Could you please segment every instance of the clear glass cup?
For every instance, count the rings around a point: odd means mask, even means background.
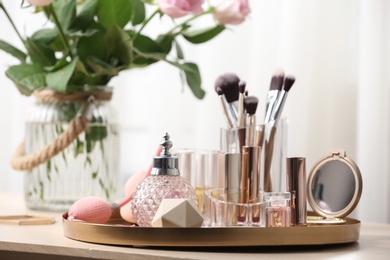
[[[266,216],[265,211],[267,203],[263,198],[263,193],[261,192],[259,197],[249,203],[241,202],[241,189],[231,189],[228,191],[225,189],[210,189],[205,191],[206,199],[206,204],[204,216],[205,221],[208,227],[221,227],[240,226],[265,227]]]
[[[260,190],[267,192],[286,192],[286,161],[288,145],[288,118],[283,118],[277,121],[273,121],[267,124],[261,124],[239,128],[221,128],[220,133],[220,147],[222,152],[231,153],[242,153],[243,146],[256,147],[261,147],[259,162],[260,166],[260,175],[258,179],[258,186]]]
[[[198,209],[201,214],[203,214],[205,205],[204,198],[204,194],[205,190],[217,188],[218,184],[219,169],[219,165],[221,158],[222,154],[218,151],[202,149],[180,149],[172,151],[173,155],[178,157],[178,166],[181,176],[185,178],[195,189],[197,197],[198,203]]]

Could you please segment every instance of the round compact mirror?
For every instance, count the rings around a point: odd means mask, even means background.
[[[309,203],[315,213],[327,218],[341,218],[346,216],[354,210],[360,199],[362,191],[362,179],[360,171],[355,162],[346,156],[346,152],[343,150],[332,150],[329,155],[318,161],[313,168],[309,176],[307,188],[307,194]]]

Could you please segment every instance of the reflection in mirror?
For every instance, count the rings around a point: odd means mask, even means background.
[[[312,181],[311,190],[314,200],[318,207],[325,212],[337,212],[346,208],[353,198],[356,187],[355,177],[351,168],[346,164],[337,160],[329,161],[320,167]]]

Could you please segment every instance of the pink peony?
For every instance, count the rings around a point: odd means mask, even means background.
[[[221,0],[218,5],[216,5],[214,11],[213,9],[213,14],[216,20],[223,24],[232,24],[236,25],[242,23],[249,14],[250,13],[250,9],[249,5],[248,0]]]
[[[204,0],[158,0],[158,3],[162,12],[173,18],[177,18],[182,17],[189,14],[199,14],[203,12],[202,5],[204,2]]]
[[[49,5],[54,1],[52,0],[28,0],[32,5],[37,6],[45,6]]]

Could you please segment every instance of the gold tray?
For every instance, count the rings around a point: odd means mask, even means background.
[[[113,218],[106,224],[97,224],[84,222],[72,221],[67,220],[67,212],[63,216],[63,223],[64,235],[69,238],[80,241],[110,245],[133,246],[176,247],[211,247],[271,246],[313,245],[340,244],[354,242],[359,239],[360,227],[360,221],[352,218],[346,218],[345,224],[331,225],[309,225],[305,227],[264,228],[250,227],[191,228],[160,228],[131,226],[121,218]]]

